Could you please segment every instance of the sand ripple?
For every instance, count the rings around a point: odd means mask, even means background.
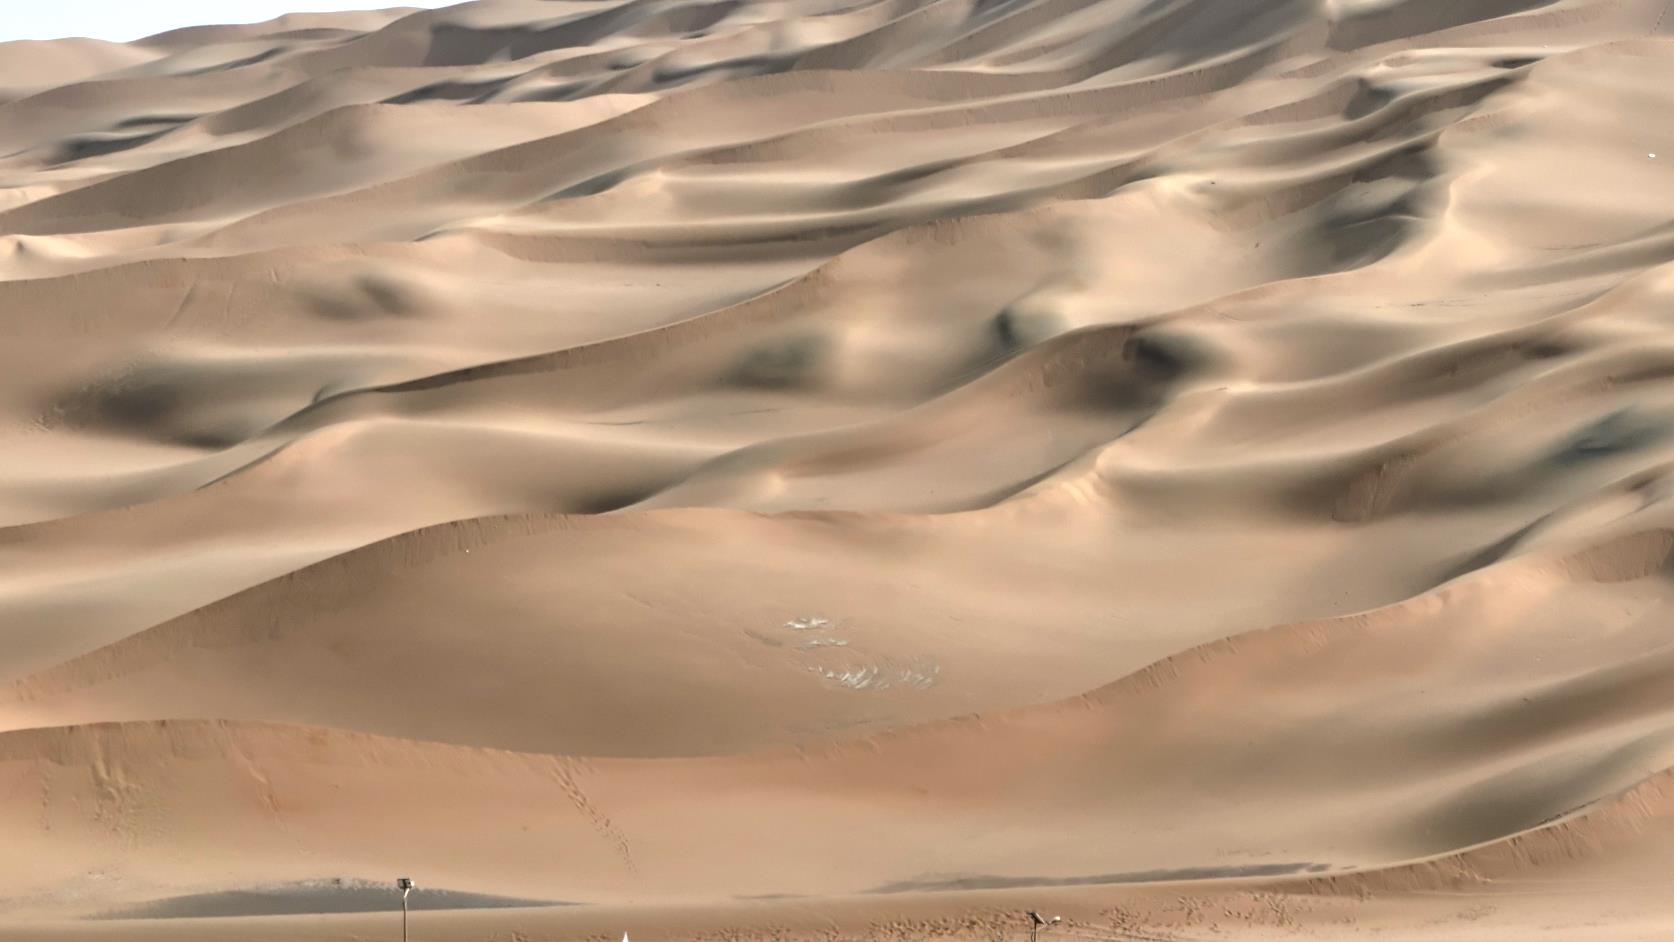
[[[82,41],[0,45],[0,918],[78,917],[412,870],[452,892],[612,906],[655,898],[713,912],[792,896],[872,915],[896,906],[1010,907],[1019,891],[1060,893],[1098,940],[1166,917],[1136,886],[1273,884],[1278,928],[1298,926],[1288,906],[1524,880],[1597,885],[1674,855],[1666,769],[1673,767],[1674,227],[1674,17],[1662,0],[932,0],[589,3],[485,0],[439,11],[296,16],[254,26],[186,30],[123,46]],[[1003,918],[888,930],[993,937]],[[1229,903],[1226,914],[1253,933],[1268,924]]]

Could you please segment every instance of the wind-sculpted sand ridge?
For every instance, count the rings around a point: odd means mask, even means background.
[[[0,45],[0,846],[0,935],[22,939],[367,938],[388,931],[369,888],[406,873],[436,891],[422,938],[872,939],[1021,937],[1023,908],[1061,909],[1065,938],[1611,938],[1664,933],[1672,916],[1652,877],[1669,863],[1674,495],[1674,238],[1662,208],[1674,199],[1674,10],[1661,0],[932,0],[482,1],[439,10],[297,15],[265,24],[187,29],[124,45],[81,40]]]
[[[621,880],[662,869],[675,899],[716,874],[687,872],[717,825],[760,849],[759,867],[729,870],[727,887],[768,895],[1174,881],[1193,871],[1208,879],[1389,868],[1530,832],[1633,787],[1669,763],[1667,652],[1655,614],[1668,597],[1667,571],[1674,535],[1658,530],[1624,535],[1596,548],[1531,556],[1370,614],[1270,629],[1173,656],[1098,691],[1059,703],[927,724],[833,744],[710,759],[572,760],[271,727],[171,722],[21,731],[5,737],[9,769],[24,788],[32,778],[75,792],[86,774],[112,829],[133,826],[123,802],[153,802],[147,824],[165,834],[214,834],[213,813],[166,796],[198,794],[175,777],[238,775],[237,765],[215,772],[230,756],[249,766],[255,797],[234,786],[209,790],[234,803],[258,798],[291,840],[320,811],[347,815],[358,801],[388,801],[384,788],[422,805],[424,783],[470,774],[475,785],[451,799],[451,821],[432,825],[427,839],[445,841],[450,827],[490,834],[516,831],[483,817],[531,809],[530,799],[507,800],[544,776],[558,778],[597,835],[616,845]],[[1010,849],[985,837],[1009,818],[1031,820],[1057,867],[1019,873]],[[756,811],[746,818],[682,815],[669,801],[719,779],[715,803],[744,802]],[[458,860],[448,885],[532,888],[490,858]],[[962,864],[955,872],[903,874],[872,888],[861,884],[882,863],[953,852]],[[1440,677],[1473,694],[1478,719],[1463,727],[1449,718],[1459,708],[1409,695]],[[1254,859],[1193,844],[1225,838],[1218,815],[1230,815],[1239,832],[1270,831]],[[354,836],[333,836],[376,855],[399,829],[381,815],[364,814]],[[809,841],[834,850],[799,884],[798,846]],[[483,530],[453,534],[447,549],[456,556],[488,548]],[[844,884],[844,833],[864,843],[853,884]],[[308,789],[359,783],[368,768],[364,796],[305,797]],[[230,646],[281,640],[289,630],[278,620]],[[302,595],[331,610],[353,582]],[[1568,626],[1583,614],[1603,615],[1592,637],[1576,638]],[[1528,654],[1509,665],[1499,655],[1508,636],[1522,640]],[[1079,859],[1134,867],[1081,873],[1063,864]],[[595,901],[609,901],[611,881],[594,867]],[[296,766],[323,762],[338,770],[316,779]],[[1351,702],[1336,679],[1347,671],[1359,680]],[[44,677],[22,696],[38,703],[51,681]],[[986,750],[999,749],[1015,761],[996,768]],[[667,862],[638,845],[679,849]],[[194,645],[210,651],[230,645],[199,636]],[[45,815],[61,814],[58,795],[47,794]],[[1256,716],[1240,706],[1254,698],[1270,707]],[[259,857],[253,836],[239,867]],[[1257,822],[1247,817],[1251,805],[1272,809]],[[840,626],[798,626],[793,631],[843,631]],[[667,696],[667,684],[654,680],[646,692]],[[573,847],[578,836],[546,835]]]

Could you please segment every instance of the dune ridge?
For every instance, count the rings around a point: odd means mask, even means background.
[[[1667,335],[1674,239],[1658,208],[1674,191],[1674,8],[1661,0],[865,0],[481,0],[442,9],[294,15],[259,25],[194,27],[123,45],[83,40],[0,44],[0,789],[0,934],[351,939],[375,931],[363,895],[399,870],[453,901],[434,938],[616,936],[600,923],[654,902],[650,938],[1022,937],[1004,913],[1054,903],[1078,939],[1190,939],[1217,932],[1512,938],[1674,923],[1646,876],[1669,862],[1674,583],[1674,348]]]

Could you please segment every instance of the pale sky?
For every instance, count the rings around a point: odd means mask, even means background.
[[[458,0],[273,0],[0,0],[0,41],[88,36],[107,40],[125,42],[184,26],[260,22],[287,13],[410,7],[436,8],[461,2]]]

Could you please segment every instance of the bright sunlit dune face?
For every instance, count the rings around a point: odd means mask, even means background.
[[[414,939],[736,939],[1022,940],[1031,931],[1074,938],[1649,939],[1674,927],[1659,875],[1670,861],[1674,469],[1674,235],[1674,17],[1660,0],[1135,0],[616,2],[488,0],[443,9],[311,14],[116,43],[87,39],[0,44],[0,939],[386,938],[410,874]]]

